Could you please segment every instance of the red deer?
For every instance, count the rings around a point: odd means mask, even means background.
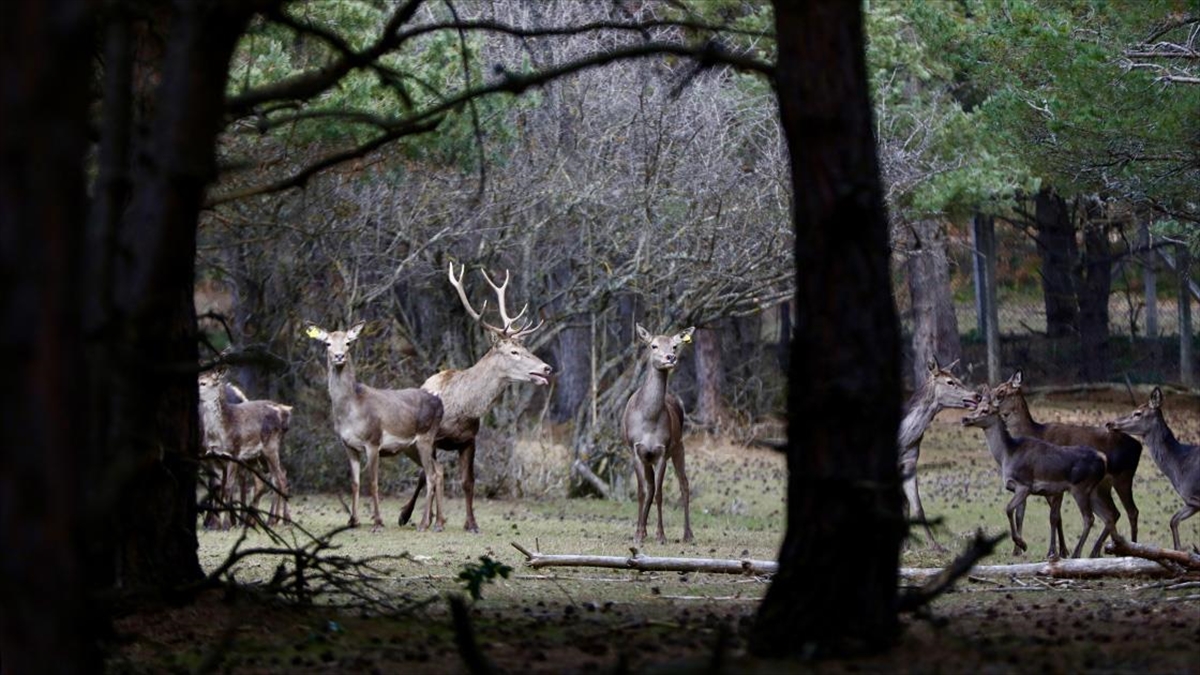
[[[940,552],[945,550],[935,539],[925,516],[918,492],[917,467],[922,439],[925,432],[938,412],[947,408],[970,409],[976,405],[979,397],[950,372],[956,361],[943,368],[933,359],[927,363],[928,377],[918,387],[906,405],[898,436],[900,460],[900,469],[907,506],[913,519],[922,524],[931,545]]]
[[[432,517],[435,532],[443,529],[440,471],[435,462],[433,444],[443,413],[442,402],[437,396],[416,388],[396,390],[374,388],[357,382],[350,348],[359,335],[365,323],[359,322],[348,330],[328,332],[310,323],[306,330],[307,336],[327,346],[328,382],[335,430],[346,451],[351,473],[352,501],[349,524],[357,527],[361,467],[366,463],[372,498],[373,532],[383,527],[379,501],[379,465],[381,457],[403,453],[433,476],[424,514],[418,530],[429,529]]]
[[[1111,491],[1115,489],[1129,519],[1131,539],[1137,541],[1139,512],[1133,497],[1132,487],[1135,473],[1139,465],[1143,446],[1129,435],[1103,428],[1057,423],[1038,423],[1032,417],[1022,390],[1022,371],[1018,370],[1006,381],[993,389],[992,394],[996,400],[1007,428],[1012,434],[1037,438],[1055,445],[1083,445],[1099,450],[1106,457],[1108,477],[1098,489],[1095,498],[1112,503]],[[1098,554],[1109,534],[1107,530],[1101,534],[1092,550],[1092,557]],[[1023,508],[1017,512],[1017,523],[1023,522]]]
[[[1127,415],[1107,423],[1109,429],[1120,431],[1141,436],[1149,447],[1152,458],[1186,504],[1169,519],[1175,550],[1182,550],[1179,529],[1180,523],[1200,510],[1200,445],[1180,443],[1168,426],[1162,412],[1162,393],[1159,387],[1155,387],[1148,402]]]
[[[1083,517],[1083,530],[1071,556],[1078,557],[1093,523],[1092,494],[1106,475],[1106,460],[1101,452],[1086,446],[1057,446],[1035,438],[1012,436],[1005,427],[997,403],[986,394],[973,413],[962,419],[962,425],[983,429],[989,450],[1000,467],[1005,488],[1015,493],[1006,507],[1012,541],[1022,551],[1028,549],[1014,514],[1030,494],[1059,497],[1051,502],[1052,531],[1050,557],[1055,553],[1055,530],[1061,532],[1061,494],[1069,490]],[[1108,529],[1115,526],[1116,509],[1099,501],[1101,518]]]
[[[466,508],[465,531],[479,532],[473,509],[475,479],[474,462],[480,419],[488,412],[509,382],[530,382],[539,386],[548,385],[552,368],[530,352],[523,344],[524,338],[538,329],[541,324],[530,327],[530,320],[516,326],[528,307],[511,317],[507,310],[505,293],[510,278],[506,271],[504,284],[496,285],[482,269],[481,274],[496,295],[501,324],[497,326],[482,320],[482,313],[473,310],[463,286],[464,266],[456,278],[450,262],[448,277],[467,313],[492,335],[492,345],[488,352],[472,366],[464,370],[443,370],[429,377],[422,385],[422,389],[440,396],[445,409],[435,442],[437,449],[459,452],[460,477]],[[406,523],[426,482],[426,471],[421,471],[413,495],[401,511],[400,524]]]
[[[291,407],[265,400],[248,401],[241,391],[227,381],[226,370],[220,369],[199,376],[198,380],[201,418],[206,455],[224,458],[220,480],[220,491],[226,505],[232,504],[234,488],[239,488],[242,505],[255,509],[264,489],[255,468],[264,467],[271,478],[273,495],[267,525],[289,520],[287,497],[288,485],[281,459],[283,437],[289,426]],[[248,499],[250,473],[256,485],[252,499]],[[235,521],[231,514],[229,519],[220,521],[220,527],[227,528]]]
[[[629,398],[622,417],[622,439],[632,449],[638,486],[638,513],[634,541],[640,544],[646,536],[647,522],[652,502],[657,506],[657,539],[660,544],[666,541],[663,524],[663,484],[667,459],[671,460],[679,483],[684,514],[683,542],[694,541],[690,523],[690,490],[685,468],[685,450],[682,442],[683,410],[678,398],[668,392],[668,378],[678,361],[678,355],[683,346],[691,342],[694,327],[689,327],[673,336],[652,335],[641,326],[636,324],[637,337],[647,346],[648,368],[644,382]]]

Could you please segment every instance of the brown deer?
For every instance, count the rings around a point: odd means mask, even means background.
[[[668,377],[677,364],[680,350],[692,340],[694,327],[689,327],[673,336],[651,334],[640,325],[636,325],[637,336],[647,347],[648,370],[644,382],[631,396],[624,410],[621,427],[622,440],[632,449],[638,486],[638,515],[634,538],[639,545],[645,538],[648,518],[652,503],[657,505],[657,539],[660,544],[666,541],[663,524],[663,484],[667,459],[671,459],[679,485],[684,515],[683,542],[694,541],[690,523],[690,490],[685,468],[685,453],[682,437],[684,417],[682,406],[677,398],[668,391]]]
[[[1014,514],[1030,494],[1059,497],[1051,502],[1051,517],[1052,529],[1050,557],[1055,555],[1055,530],[1061,535],[1061,494],[1070,491],[1080,511],[1083,521],[1083,530],[1071,556],[1078,557],[1094,521],[1092,494],[1106,476],[1106,460],[1101,452],[1086,446],[1057,446],[1032,437],[1013,437],[1005,427],[996,402],[985,389],[985,396],[972,413],[962,419],[962,425],[983,429],[989,450],[999,465],[1006,489],[1015,493],[1006,507],[1012,541],[1021,552],[1028,549]],[[1115,527],[1116,515],[1115,508],[1098,501],[1100,517],[1108,528]]]
[[[1016,436],[1029,436],[1043,440],[1055,445],[1081,445],[1094,448],[1104,454],[1107,462],[1108,477],[1097,490],[1095,498],[1112,504],[1111,492],[1115,489],[1129,520],[1131,540],[1137,541],[1139,511],[1134,501],[1132,489],[1134,476],[1140,462],[1143,445],[1129,435],[1105,428],[1057,423],[1038,423],[1032,417],[1022,390],[1023,374],[1018,370],[1006,381],[991,390],[1007,429]],[[1092,550],[1093,557],[1098,554],[1110,533],[1106,530],[1101,534]],[[1017,511],[1017,523],[1023,522],[1024,507]]]
[[[289,520],[287,497],[287,478],[281,460],[283,437],[289,426],[291,407],[265,400],[248,400],[241,391],[227,381],[227,373],[223,368],[200,375],[198,379],[201,421],[204,429],[204,444],[207,455],[224,459],[220,479],[220,490],[226,504],[231,504],[235,487],[240,489],[241,504],[255,510],[265,488],[257,469],[264,468],[271,478],[273,495],[267,525]],[[254,487],[252,500],[246,499],[250,491],[249,474],[253,474]],[[219,524],[224,529],[233,524],[233,516]]]
[[[507,271],[503,285],[496,285],[484,270],[480,272],[497,297],[501,325],[497,326],[482,320],[482,312],[487,310],[486,302],[480,312],[474,311],[463,286],[464,264],[456,278],[451,261],[448,271],[448,277],[467,313],[492,335],[491,349],[477,362],[466,370],[443,370],[429,377],[422,385],[422,389],[440,396],[445,412],[439,427],[435,444],[438,449],[459,452],[460,478],[466,506],[465,531],[479,532],[473,509],[475,477],[474,462],[477,435],[481,420],[509,382],[530,382],[539,386],[548,385],[552,368],[529,351],[523,344],[524,339],[542,325],[530,326],[530,320],[516,326],[527,309],[527,305],[515,316],[509,316],[504,295],[510,279]],[[426,483],[426,470],[418,474],[417,484],[412,496],[402,510],[399,521],[403,525],[410,518],[417,499]]]
[[[431,487],[419,531],[428,529],[433,518],[433,529],[440,532],[444,526],[441,504],[441,474],[435,461],[433,445],[443,414],[442,402],[437,396],[420,389],[377,389],[357,382],[350,348],[365,326],[361,321],[346,331],[328,332],[310,323],[306,330],[306,335],[327,345],[328,384],[335,430],[345,449],[350,467],[352,490],[350,525],[357,526],[361,468],[365,461],[371,488],[373,532],[383,528],[379,500],[379,465],[381,458],[404,453],[431,476]]]
[[[1163,397],[1160,388],[1154,387],[1148,402],[1121,418],[1108,422],[1106,426],[1110,429],[1140,436],[1144,439],[1156,464],[1185,502],[1184,506],[1173,515],[1170,521],[1174,549],[1182,550],[1179,532],[1179,524],[1200,510],[1200,445],[1182,443],[1176,439],[1166,422],[1161,409]]]
[[[933,359],[927,363],[927,378],[919,385],[907,404],[898,435],[900,469],[906,502],[911,518],[922,524],[930,544],[938,551],[946,550],[936,541],[923,509],[918,492],[917,467],[923,436],[937,413],[947,408],[972,409],[979,400],[978,394],[968,388],[950,372],[957,360],[943,368]]]

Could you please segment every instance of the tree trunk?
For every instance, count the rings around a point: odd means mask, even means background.
[[[1,109],[5,127],[0,145],[0,208],[4,231],[0,241],[0,269],[4,270],[4,293],[0,293],[1,331],[12,391],[2,408],[0,471],[3,609],[0,613],[0,651],[4,673],[100,673],[103,661],[96,640],[105,627],[88,589],[91,571],[86,543],[92,534],[89,507],[81,493],[85,477],[94,476],[98,460],[88,445],[92,422],[87,402],[86,333],[83,327],[87,204],[84,169],[88,145],[88,104],[96,29],[86,3],[67,0],[6,6],[0,36],[0,79],[6,87]]]
[[[815,0],[807,3],[775,2],[779,57],[775,82],[784,132],[791,155],[796,236],[797,306],[789,387],[788,526],[779,555],[780,567],[760,607],[750,645],[752,652],[766,656],[822,655],[871,651],[889,647],[897,637],[897,571],[904,526],[895,442],[900,413],[899,330],[890,288],[888,228],[881,193],[865,65],[862,7],[860,3]]]
[[[1083,274],[1078,283],[1080,350],[1079,376],[1082,381],[1089,382],[1107,381],[1109,374],[1109,351],[1108,346],[1109,324],[1109,313],[1108,302],[1111,290],[1112,255],[1107,236],[1107,226],[1090,223],[1084,227],[1085,256],[1081,268]]]
[[[961,347],[950,284],[950,277],[945,235],[942,225],[936,221],[929,220],[913,223],[911,229],[912,238],[908,255],[905,261],[914,316],[914,329],[912,338],[913,354],[914,382],[921,382],[927,375],[926,363],[935,358],[940,364],[947,364],[959,359],[961,355]]]
[[[1048,338],[1070,337],[1076,335],[1078,306],[1074,284],[1075,276],[1072,271],[1078,257],[1074,226],[1064,199],[1051,188],[1047,187],[1038,192],[1035,201],[1036,241],[1042,262],[1041,269],[1042,283]]]
[[[715,431],[720,423],[723,412],[723,406],[721,398],[723,374],[723,367],[721,357],[721,335],[717,330],[709,328],[700,328],[695,331],[695,360],[697,399],[695,416],[700,427]]]

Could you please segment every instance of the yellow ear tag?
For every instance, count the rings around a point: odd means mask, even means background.
[[[306,335],[311,338],[316,339],[320,339],[321,330],[315,326],[310,325],[306,330]]]
[[[683,342],[688,344],[692,343],[692,338],[690,332],[689,334],[685,334],[682,339]]]

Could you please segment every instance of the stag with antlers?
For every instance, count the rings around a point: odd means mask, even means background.
[[[480,312],[474,309],[463,286],[465,264],[456,277],[452,262],[447,275],[467,313],[493,336],[491,348],[478,362],[465,370],[443,370],[429,377],[421,388],[440,397],[445,408],[435,444],[438,449],[460,453],[460,478],[466,505],[465,531],[479,532],[473,509],[475,477],[474,462],[477,435],[482,417],[488,412],[507,384],[511,382],[530,382],[539,386],[548,385],[552,368],[529,351],[523,344],[523,339],[541,327],[541,322],[534,326],[530,320],[521,321],[529,305],[513,317],[508,313],[505,294],[511,277],[506,270],[504,283],[498,285],[481,269],[481,274],[496,296],[501,325],[495,325],[482,319],[487,307],[485,302]],[[422,471],[418,476],[416,489],[401,513],[400,522],[405,523],[410,518],[417,499],[426,482],[426,472]]]

